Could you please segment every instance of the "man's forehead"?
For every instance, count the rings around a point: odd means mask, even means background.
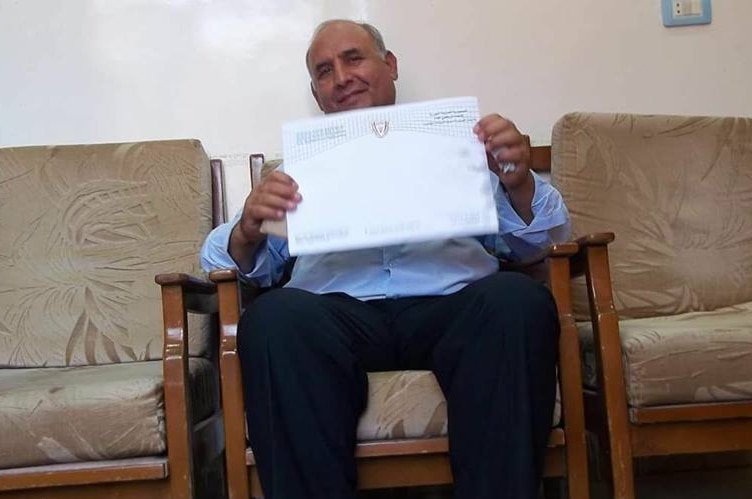
[[[325,26],[313,39],[310,48],[310,53],[313,58],[323,51],[329,55],[333,52],[337,55],[353,49],[367,49],[373,45],[373,41],[367,31],[362,27],[355,23],[344,21]]]

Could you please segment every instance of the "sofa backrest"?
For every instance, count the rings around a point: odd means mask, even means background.
[[[562,191],[572,218],[574,235],[608,231],[616,233],[616,241],[609,246],[610,265],[616,306],[622,318],[677,314],[690,311],[709,310],[752,300],[752,118],[735,118],[618,114],[572,113],[561,118],[554,127],[552,141],[552,182]],[[576,298],[578,315],[585,315],[585,287],[581,281]]]
[[[115,144],[0,148],[0,367],[29,367],[103,364],[161,358],[163,328],[159,287],[154,282],[155,274],[163,272],[199,273],[197,254],[203,239],[211,228],[211,196],[209,159],[196,139]],[[207,323],[193,321],[189,347],[192,355],[202,355],[207,349]]]

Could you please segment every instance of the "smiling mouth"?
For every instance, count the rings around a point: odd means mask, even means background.
[[[353,92],[348,94],[337,100],[338,104],[342,104],[347,102],[355,98],[364,93],[365,93],[365,90],[358,90],[360,91]]]

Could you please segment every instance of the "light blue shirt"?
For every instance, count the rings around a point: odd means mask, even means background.
[[[535,181],[535,193],[532,203],[533,219],[529,226],[519,217],[495,175],[491,172],[500,230],[498,235],[469,237],[323,254],[299,256],[295,263],[290,280],[285,286],[321,293],[342,292],[362,300],[411,296],[447,295],[461,289],[466,285],[498,271],[498,257],[517,260],[532,256],[552,243],[567,240],[570,232],[569,215],[560,194],[555,188],[533,173]],[[257,249],[254,268],[243,276],[258,286],[267,287],[279,282],[289,257],[286,239],[269,236]],[[206,239],[201,251],[201,266],[207,271],[223,268],[238,268],[228,251],[231,230],[241,217],[239,212],[231,221],[215,228]]]

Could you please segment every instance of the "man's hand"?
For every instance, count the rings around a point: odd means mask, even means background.
[[[489,168],[496,174],[508,193],[516,212],[526,223],[530,223],[533,218],[531,204],[535,189],[534,180],[529,170],[530,154],[530,149],[523,136],[512,122],[497,114],[492,114],[484,117],[475,125],[474,130],[479,139],[484,143],[487,154]]]
[[[232,230],[230,241],[230,254],[241,270],[245,270],[251,265],[253,257],[253,249],[265,238],[265,234],[260,232],[260,226],[264,220],[279,220],[283,219],[287,211],[293,211],[302,199],[298,191],[298,186],[292,178],[283,172],[275,171],[265,178],[262,182],[246,199],[240,220]]]

